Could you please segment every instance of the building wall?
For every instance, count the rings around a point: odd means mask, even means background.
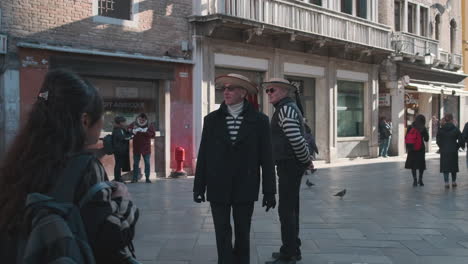
[[[466,1],[462,1],[462,6],[461,11],[462,9],[461,13],[466,15],[462,16],[462,42],[463,62],[463,71],[468,74],[468,2]],[[465,82],[465,90],[468,90],[468,82]]]
[[[315,114],[316,138],[320,152],[318,158],[330,161],[345,157],[368,156],[377,157],[377,128],[378,110],[375,106],[378,93],[378,84],[377,65],[367,64],[298,52],[288,51],[279,49],[264,47],[260,49],[252,45],[208,38],[202,38],[204,50],[193,59],[197,60],[198,55],[203,62],[203,76],[193,88],[202,90],[201,101],[194,101],[194,108],[201,108],[203,113],[208,113],[216,109],[213,99],[214,91],[215,67],[248,70],[253,70],[264,73],[264,80],[274,77],[292,76],[315,78],[316,82],[315,91],[316,105]],[[361,81],[365,83],[364,137],[354,138],[337,138],[337,83],[338,79]],[[267,102],[267,97],[263,96],[263,107],[262,111],[271,116],[274,108]],[[202,121],[200,116],[194,122],[196,129],[201,131]],[[339,77],[339,72],[345,72],[346,77]],[[364,80],[352,76],[366,76]],[[294,65],[286,70],[285,64]],[[220,57],[227,58],[221,61]],[[199,142],[199,137],[194,142]]]
[[[138,12],[134,15],[134,25],[120,25],[108,24],[96,21],[96,16],[93,12],[93,3],[95,6],[98,0],[43,0],[39,1],[25,0],[23,1],[0,1],[0,7],[3,13],[2,27],[10,36],[9,46],[10,52],[15,52],[17,41],[30,41],[75,47],[84,47],[108,50],[114,50],[158,56],[162,55],[168,50],[170,55],[179,56],[185,55],[180,49],[181,41],[189,41],[189,27],[186,17],[192,13],[192,0],[182,0],[161,1],[153,0],[134,0],[134,5],[138,3]]]
[[[462,54],[461,44],[462,34],[461,26],[462,24],[461,0],[453,0],[451,9],[444,12],[441,17],[440,44],[440,48],[445,51],[450,52],[451,48],[450,39],[450,23],[451,19],[455,19],[457,26],[456,39],[457,37],[456,48],[456,54]],[[394,0],[379,0],[379,23],[381,23],[390,26],[394,31]],[[429,8],[429,19],[432,24],[434,24],[435,15],[438,13],[435,8],[430,8],[433,4],[438,3],[443,5],[447,4],[447,0],[405,0],[411,3],[417,4]],[[432,30],[431,38],[434,38],[434,30]]]

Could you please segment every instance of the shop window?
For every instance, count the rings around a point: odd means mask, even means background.
[[[401,31],[402,27],[401,28],[402,22],[402,18],[401,14],[402,14],[402,5],[401,1],[395,1],[394,4],[394,15],[395,27],[395,31]]]
[[[306,120],[307,125],[311,128],[313,136],[315,133],[315,89],[316,83],[314,78],[310,78],[292,77],[285,77],[292,84],[298,88],[300,93],[300,99],[304,112],[304,117]]]
[[[263,110],[263,92],[259,85],[263,82],[264,78],[264,72],[252,71],[227,68],[215,67],[215,75],[216,77],[233,73],[242,75],[246,77],[255,85],[260,89],[257,95],[257,99],[259,106],[259,111]],[[216,88],[215,93],[215,110],[219,108],[219,105],[224,101],[223,95],[223,91]]]
[[[420,35],[426,37],[428,37],[428,26],[429,22],[428,17],[428,8],[420,7]]]
[[[458,128],[459,126],[459,98],[458,96],[444,95],[443,96],[443,109],[444,115],[450,113],[452,114],[454,119],[453,122]]]
[[[103,132],[112,132],[114,118],[119,115],[125,117],[128,124],[132,123],[140,113],[146,113],[148,117],[149,122],[154,126],[156,130],[160,130],[159,113],[159,92],[157,82],[145,81],[126,80],[90,77],[86,79],[91,82],[100,92],[102,95],[104,103],[104,121]]]
[[[408,3],[408,15],[407,13],[408,21],[408,32],[411,33],[415,33],[416,29],[416,13],[417,11],[416,4],[414,4]]]
[[[367,0],[356,0],[355,7],[356,5],[356,16],[366,19],[367,17]]]
[[[435,94],[433,95],[432,96],[432,115],[431,120],[432,122],[431,124],[432,128],[431,126],[432,133],[431,131],[432,141],[436,141],[436,137],[440,126],[440,109],[441,111],[440,104],[440,95]]]
[[[101,16],[108,17],[125,20],[131,20],[132,0],[98,0],[98,15]]]
[[[352,15],[353,13],[352,11],[353,7],[352,0],[341,0],[341,12],[346,13]]]
[[[436,15],[435,20],[435,39],[438,40],[440,39],[440,23],[441,23],[440,19],[440,15],[438,15],[440,14]]]
[[[338,131],[338,137],[351,137],[364,136],[364,83],[360,82],[344,81],[338,81],[338,125],[337,129]]]

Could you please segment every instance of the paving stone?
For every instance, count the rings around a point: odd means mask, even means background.
[[[301,185],[301,221],[300,231],[303,259],[299,264],[364,264],[419,264],[446,263],[451,264],[468,263],[468,177],[460,177],[458,190],[446,190],[443,185],[443,180],[438,171],[438,156],[432,156],[436,159],[428,159],[424,187],[413,188],[410,171],[403,169],[404,162],[398,159],[382,163],[373,163],[353,166],[350,161],[348,166],[321,168],[313,175],[307,177],[316,184],[312,189]],[[145,264],[153,263],[162,264],[217,264],[217,258],[215,234],[209,203],[195,204],[192,200],[193,177],[178,179],[158,179],[152,184],[137,183],[127,185],[141,213],[134,240],[138,259]],[[271,259],[271,253],[279,250],[281,243],[280,225],[277,208],[267,213],[258,201],[253,212],[251,234],[251,264],[259,264]],[[343,188],[347,188],[347,195],[342,199],[338,199],[332,195]],[[467,175],[466,166],[460,166],[460,175]],[[465,157],[461,155],[459,164],[464,164]]]

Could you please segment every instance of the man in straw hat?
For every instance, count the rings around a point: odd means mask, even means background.
[[[272,156],[269,121],[267,116],[255,110],[245,98],[248,94],[257,94],[257,88],[246,77],[236,74],[228,74],[216,78],[216,87],[223,90],[224,100],[219,109],[209,114],[205,117],[194,182],[194,201],[198,203],[205,201],[205,190],[210,204],[215,228],[218,257],[218,264],[248,264],[250,257],[250,245],[249,241],[251,221],[254,206],[254,202],[258,200],[260,181],[260,166],[262,173],[263,206],[268,210],[276,206],[275,194],[276,186]],[[231,209],[233,213],[235,236],[235,242],[232,246]]]
[[[274,105],[275,111],[272,117],[271,123],[274,161],[277,167],[278,177],[279,181],[278,185],[279,201],[278,211],[281,225],[281,233],[282,245],[279,252],[274,252],[271,256],[276,260],[265,263],[288,264],[292,264],[301,259],[301,250],[300,252],[301,241],[299,238],[299,193],[302,176],[306,169],[313,169],[312,161],[304,135],[304,119],[295,101],[290,97],[297,88],[288,81],[281,78],[273,78],[266,82],[262,83],[268,96],[269,102]]]

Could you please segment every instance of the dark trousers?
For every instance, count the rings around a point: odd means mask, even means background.
[[[279,203],[278,210],[281,226],[281,233],[282,245],[280,251],[284,256],[293,257],[300,253],[301,241],[299,237],[299,220],[300,210],[299,197],[301,180],[305,170],[304,166],[292,158],[291,160],[282,160],[277,162],[278,185],[279,195]]]
[[[249,264],[250,260],[250,234],[251,220],[254,206],[253,202],[241,204],[221,204],[210,202],[215,229],[217,246],[218,260],[218,264]],[[232,228],[230,223],[231,215],[231,207],[234,222],[235,238],[234,249],[232,243]]]
[[[146,179],[149,179],[150,175],[150,158],[151,154],[134,154],[133,176],[134,181],[135,180],[139,180],[138,179],[140,173],[140,169],[139,167],[141,156],[143,156],[144,164],[144,170]]]
[[[118,154],[114,154],[115,165],[114,166],[114,180],[119,181],[121,181],[121,173],[122,167],[124,160],[123,161],[124,157],[123,156]]]

